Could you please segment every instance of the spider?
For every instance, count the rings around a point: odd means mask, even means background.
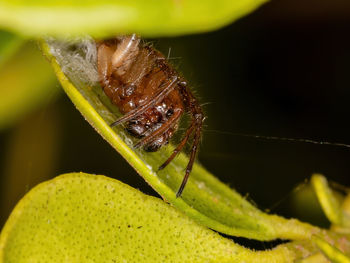
[[[105,93],[124,115],[112,124],[111,127],[124,123],[129,134],[141,140],[134,147],[143,147],[144,151],[153,152],[167,144],[178,128],[180,119],[187,111],[191,116],[191,123],[184,134],[180,142],[165,162],[158,169],[164,169],[183,148],[193,134],[193,140],[188,163],[182,183],[177,192],[176,197],[181,196],[192,169],[198,149],[204,117],[202,110],[197,100],[189,89],[185,80],[178,74],[161,53],[149,45],[142,43],[140,37],[134,35],[121,36],[114,39],[97,42],[98,71],[101,85]]]

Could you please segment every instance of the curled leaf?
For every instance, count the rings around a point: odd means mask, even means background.
[[[47,43],[43,42],[42,47],[43,51],[51,62],[56,74],[68,96],[86,119],[130,164],[162,197],[189,216],[197,221],[211,228],[229,235],[242,236],[262,240],[269,240],[278,238],[293,239],[303,239],[318,231],[316,227],[294,220],[287,220],[281,217],[266,214],[262,212],[229,187],[222,183],[201,166],[195,163],[188,183],[181,198],[176,198],[175,194],[184,175],[184,168],[188,161],[188,157],[181,153],[167,168],[161,171],[156,170],[173,150],[173,146],[164,147],[160,151],[153,153],[146,153],[141,150],[133,148],[134,139],[127,134],[122,127],[111,128],[109,124],[114,122],[120,114],[117,109],[103,92],[96,80],[98,79],[96,71],[96,48],[93,40],[86,39],[73,43],[68,43],[51,40]]]

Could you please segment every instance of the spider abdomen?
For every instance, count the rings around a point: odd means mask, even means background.
[[[101,81],[105,93],[120,110],[124,114],[136,109],[156,95],[176,72],[167,64],[163,55],[150,47],[139,44],[129,51],[130,55],[117,50],[126,47],[125,43],[131,40],[123,37],[115,41],[102,44],[104,49],[110,49],[114,53],[118,52],[123,54],[124,58],[118,60],[118,65],[114,67],[112,63],[110,65],[112,73],[109,78],[103,77]],[[179,110],[184,111],[184,106],[181,100],[181,95],[178,89],[174,89],[169,95],[159,102],[151,106],[143,113],[126,123],[126,130],[132,135],[138,138],[142,138],[146,136],[166,122],[175,110]],[[144,149],[150,151],[155,151],[168,142],[177,127],[178,120],[169,129],[149,143],[144,145]],[[126,66],[119,61],[125,59]],[[104,85],[107,81],[109,85]]]

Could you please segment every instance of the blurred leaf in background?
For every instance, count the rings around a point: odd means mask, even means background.
[[[41,54],[37,44],[33,41],[25,40],[6,32],[0,31],[0,130],[13,124],[30,112],[46,103],[55,97],[59,91],[57,82],[50,66]]]
[[[0,27],[26,35],[35,36],[40,36],[47,34],[58,36],[89,34],[98,37],[108,37],[124,33],[138,33],[144,36],[165,36],[204,32],[216,29],[226,25],[252,11],[267,0],[219,0],[215,1],[209,0],[188,0],[184,1],[162,0],[151,0],[147,1],[141,0],[127,1],[129,0],[71,1],[67,0],[61,1],[56,0],[46,1],[6,0],[0,0]]]
[[[54,176],[57,153],[58,134],[60,130],[57,124],[57,115],[49,105],[54,102],[60,90],[55,77],[49,64],[42,55],[36,42],[32,40],[25,39],[8,32],[0,31],[0,129],[2,137],[5,141],[0,153],[1,159],[0,173],[2,178],[0,186],[1,191],[0,214],[1,223],[22,195],[30,188],[37,183]]]

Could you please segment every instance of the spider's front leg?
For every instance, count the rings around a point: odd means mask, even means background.
[[[111,77],[113,72],[112,61],[111,59],[114,53],[115,53],[115,49],[103,43],[98,45],[97,50],[98,71],[100,78],[100,82],[103,88],[104,87],[109,87],[111,82]]]

